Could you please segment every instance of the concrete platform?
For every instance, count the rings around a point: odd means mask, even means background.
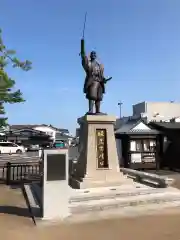
[[[72,189],[71,194],[69,201],[69,206],[71,215],[62,221],[68,222],[72,222],[91,221],[122,216],[128,216],[152,214],[157,212],[162,212],[166,208],[176,207],[180,207],[180,191],[177,189],[172,187],[164,188],[153,188],[141,184],[135,183],[129,185],[106,187],[101,188],[77,189]],[[29,191],[32,191],[30,186],[26,185],[25,189],[28,189],[27,193],[30,204],[34,209],[34,200],[32,200],[32,196]],[[37,209],[37,200],[36,202],[36,207]],[[35,197],[37,194],[32,195]],[[39,210],[41,207],[39,205]]]
[[[83,192],[82,190],[78,191],[71,197],[70,202],[71,213],[79,213],[91,211],[102,211],[108,209],[118,208],[120,209],[131,206],[135,207],[141,205],[147,206],[149,204],[155,204],[175,202],[180,202],[180,191],[176,189],[171,187],[160,189],[148,187],[144,185],[138,184],[132,185],[126,185],[118,187],[105,188],[93,189],[87,189]]]

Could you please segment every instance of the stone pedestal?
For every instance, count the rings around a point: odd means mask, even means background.
[[[72,187],[79,188],[90,188],[97,187],[114,186],[123,184],[129,181],[120,171],[114,132],[114,124],[116,120],[115,116],[103,115],[86,115],[78,119],[78,122],[80,126],[80,143],[79,150],[80,154],[78,160],[74,177],[71,182]]]

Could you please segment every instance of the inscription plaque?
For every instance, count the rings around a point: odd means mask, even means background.
[[[66,180],[66,154],[47,154],[47,181],[53,181]]]
[[[97,167],[100,168],[107,168],[109,167],[108,163],[107,146],[107,142],[106,129],[96,129],[96,140],[97,156],[96,155],[97,163]]]

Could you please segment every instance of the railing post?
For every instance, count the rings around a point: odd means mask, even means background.
[[[43,164],[41,160],[39,163],[39,169],[40,181],[40,185],[42,188],[43,178]]]
[[[9,162],[8,161],[6,167],[7,165],[6,179],[6,184],[9,185],[10,185],[11,177],[11,163]]]

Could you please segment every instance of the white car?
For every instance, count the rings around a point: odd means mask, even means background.
[[[10,142],[0,142],[0,154],[6,153],[7,154],[11,154],[15,153],[20,154],[25,152],[25,148],[22,146],[18,146],[17,144]]]

